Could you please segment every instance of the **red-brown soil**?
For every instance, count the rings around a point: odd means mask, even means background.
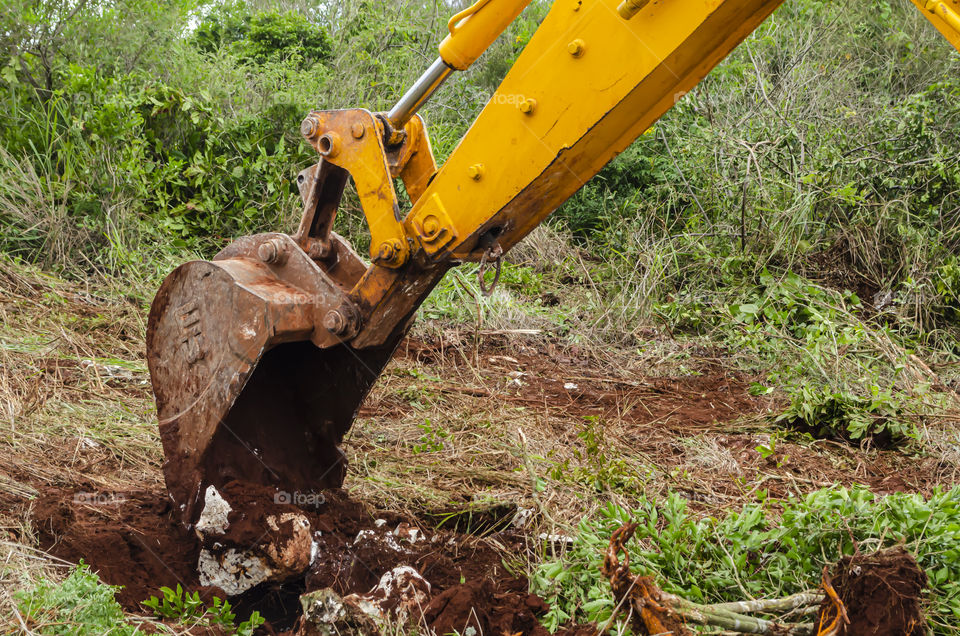
[[[776,405],[748,393],[753,378],[723,366],[720,352],[691,350],[690,374],[661,377],[596,359],[590,350],[531,341],[519,343],[488,337],[478,352],[470,344],[411,339],[400,345],[398,356],[405,365],[430,364],[443,376],[434,388],[459,400],[481,402],[495,400],[558,416],[548,432],[558,446],[580,444],[576,431],[589,417],[609,427],[622,450],[647,457],[665,474],[689,470],[690,477],[671,477],[670,487],[687,493],[694,505],[721,508],[735,504],[762,485],[773,499],[835,484],[863,483],[880,493],[900,491],[929,492],[936,485],[956,481],[947,464],[897,453],[859,449],[831,442],[800,444],[781,439],[770,457],[762,457],[755,447],[771,442],[763,416]],[[480,634],[544,634],[537,619],[545,610],[542,599],[530,594],[521,567],[504,568],[514,558],[520,567],[525,546],[519,531],[503,528],[507,510],[488,520],[436,531],[436,517],[378,511],[338,490],[330,490],[322,507],[303,511],[320,533],[318,557],[304,578],[284,585],[264,584],[234,600],[240,617],[257,608],[279,630],[293,628],[302,592],[331,586],[338,594],[367,593],[385,572],[400,564],[414,566],[433,587],[423,618],[438,634],[473,626]],[[182,527],[159,482],[159,467],[143,469],[144,489],[98,492],[101,476],[124,474],[123,460],[101,446],[89,447],[75,437],[48,441],[41,461],[16,453],[4,457],[0,473],[39,491],[29,516],[44,549],[72,563],[84,559],[107,583],[124,586],[117,598],[130,611],[143,611],[139,604],[165,586],[199,589],[196,569],[199,547],[196,536]],[[374,529],[379,518],[391,529],[403,523],[419,527],[427,539],[400,553],[353,542],[360,531]],[[386,422],[414,408],[395,393],[384,391],[374,395],[360,413]],[[705,439],[732,458],[733,468],[697,467],[695,450],[683,440]],[[81,377],[76,367],[52,365],[47,379],[67,386]],[[226,488],[238,505],[251,498],[261,501],[270,495],[249,486]],[[492,541],[469,534],[468,529],[499,530]],[[0,492],[0,505],[11,508],[18,500],[12,495]],[[355,452],[363,452],[364,439],[351,439]],[[129,390],[142,394],[150,389],[140,386]],[[205,597],[220,593],[204,589]]]
[[[739,498],[744,492],[737,478],[759,479],[772,498],[780,498],[836,484],[866,486],[876,493],[915,492],[930,495],[935,487],[957,482],[958,475],[951,464],[935,457],[913,457],[898,451],[858,447],[825,439],[802,443],[781,438],[771,445],[769,416],[785,407],[768,397],[750,396],[750,384],[762,380],[726,366],[724,352],[695,346],[684,352],[690,359],[686,375],[660,376],[647,374],[645,368],[630,368],[631,355],[611,360],[598,359],[592,349],[576,346],[560,346],[537,340],[518,342],[506,337],[486,336],[477,353],[463,334],[449,333],[430,339],[406,339],[397,350],[398,358],[447,370],[479,366],[486,385],[501,383],[505,374],[521,374],[506,389],[450,384],[440,390],[480,402],[492,398],[538,411],[558,414],[574,423],[590,417],[617,422],[619,441],[634,453],[650,458],[665,473],[678,468],[691,471],[692,452],[681,440],[703,435],[735,460],[734,472],[712,471],[692,475],[692,482],[720,496]],[[361,416],[381,416],[413,408],[393,395],[369,401],[361,410]],[[694,502],[702,496],[703,488],[688,490],[683,483],[673,483],[674,488],[686,492]],[[761,444],[774,451],[766,458],[756,450]],[[575,434],[572,439],[558,436],[558,443],[576,444]]]
[[[900,546],[868,554],[859,554],[843,557],[836,565],[831,577],[834,588],[844,605],[849,623],[844,625],[839,632],[840,636],[920,636],[927,633],[922,610],[922,593],[927,581],[926,575],[909,552]],[[817,624],[829,625],[836,615],[829,600],[823,602]]]
[[[198,588],[195,571],[199,550],[195,537],[183,527],[172,513],[172,507],[164,493],[144,491],[109,493],[63,490],[48,487],[34,502],[31,518],[43,548],[56,556],[72,562],[83,560],[99,573],[105,583],[124,586],[116,595],[119,602],[128,609],[139,610],[139,602],[157,594],[161,586],[175,587],[179,583],[191,589]]]
[[[301,509],[319,533],[317,558],[304,578],[284,584],[262,584],[233,600],[240,616],[255,609],[272,621],[271,631],[293,628],[299,609],[298,596],[305,591],[330,587],[340,594],[365,593],[375,586],[383,574],[399,565],[411,565],[432,585],[432,599],[424,611],[424,622],[439,635],[473,626],[478,633],[547,635],[537,618],[549,609],[540,597],[529,593],[527,580],[504,569],[504,554],[485,539],[446,531],[420,530],[419,540],[398,551],[379,541],[355,541],[360,531],[386,532],[404,524],[417,528],[416,521],[388,512],[374,511],[351,499],[343,490],[324,491],[325,502],[315,508]],[[34,502],[32,517],[43,548],[56,556],[74,562],[85,561],[106,583],[123,586],[116,598],[128,611],[143,611],[140,602],[158,593],[159,587],[181,585],[188,591],[200,590],[202,597],[227,596],[215,588],[201,588],[195,570],[200,546],[197,537],[181,525],[164,493],[144,491],[106,494],[47,489]],[[236,509],[231,514],[231,541],[256,540],[261,530],[237,516],[239,510],[278,508],[269,489],[231,481],[222,494]],[[496,536],[501,544],[521,550],[523,538],[509,531]],[[566,634],[587,634],[592,628],[572,626]],[[257,519],[263,516],[244,514],[245,519]]]

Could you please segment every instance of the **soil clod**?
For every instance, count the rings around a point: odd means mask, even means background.
[[[863,635],[884,636],[921,636],[926,633],[922,607],[922,592],[927,582],[926,575],[909,552],[902,545],[868,554],[858,554],[844,557],[836,564],[831,576],[832,584],[844,606],[849,624],[839,624],[838,636],[859,636]],[[835,619],[835,612],[827,599],[822,606],[818,618],[818,625],[828,625]]]

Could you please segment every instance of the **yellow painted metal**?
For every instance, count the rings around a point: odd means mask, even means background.
[[[415,237],[426,216],[442,208],[452,221],[447,233],[457,239],[441,248],[420,240],[428,258],[479,259],[478,238],[485,233],[497,234],[504,251],[519,240],[669,109],[780,4],[780,0],[668,0],[652,3],[628,21],[617,12],[620,0],[557,0],[510,72],[405,221],[408,233]],[[480,162],[485,166],[482,180],[471,179],[469,167]]]
[[[347,170],[352,177],[366,217],[371,237],[371,259],[377,264],[391,268],[400,267],[409,260],[409,249],[403,229],[399,222],[399,208],[383,141],[383,126],[370,112],[363,109],[349,109],[328,111],[314,111],[304,121],[301,131],[327,162]],[[362,128],[363,134],[357,137]]]
[[[387,160],[392,177],[401,179],[411,203],[416,203],[436,172],[436,163],[423,121],[419,115],[414,115],[406,125],[404,129],[404,143],[398,147],[389,149]]]
[[[646,6],[650,0],[624,0],[618,5],[617,10],[621,17],[625,19],[630,19]]]
[[[378,265],[390,268],[402,267],[410,258],[410,243],[400,219],[400,210],[393,179],[402,178],[412,201],[417,201],[437,169],[421,117],[414,116],[405,127],[405,143],[390,152],[384,145],[384,128],[382,122],[369,111],[360,108],[346,110],[314,111],[304,121],[300,130],[326,161],[347,171],[352,178],[366,218],[371,237],[371,260]]]
[[[960,50],[960,0],[911,0],[921,12],[954,47]]]
[[[473,63],[523,10],[532,0],[478,0],[475,4],[453,16],[448,23],[449,34],[441,43],[439,47],[440,56],[449,67],[459,70],[465,70]]]

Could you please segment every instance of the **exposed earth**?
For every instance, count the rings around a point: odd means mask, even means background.
[[[314,509],[303,509],[318,532],[318,555],[306,575],[283,585],[265,583],[233,599],[239,614],[256,609],[270,621],[263,629],[270,632],[295,629],[300,610],[299,594],[329,587],[342,596],[365,593],[375,587],[384,574],[401,565],[413,566],[430,584],[431,598],[423,610],[423,622],[437,634],[463,632],[469,626],[484,634],[547,634],[536,619],[548,609],[540,598],[529,593],[526,579],[504,567],[504,553],[523,550],[524,537],[516,531],[503,532],[485,540],[449,531],[421,532],[415,523],[392,512],[373,511],[341,491],[325,491],[325,502]],[[42,546],[58,557],[76,562],[83,558],[106,582],[124,586],[116,598],[131,612],[144,611],[139,602],[156,594],[159,586],[183,585],[185,589],[199,591],[202,597],[227,596],[221,589],[201,586],[195,571],[201,542],[177,522],[162,492],[132,491],[107,502],[106,495],[49,489],[34,501],[33,515]],[[224,493],[234,504],[269,506],[271,493],[238,482]],[[564,633],[592,633],[589,626]]]

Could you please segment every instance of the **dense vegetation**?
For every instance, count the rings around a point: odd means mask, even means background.
[[[85,273],[97,270],[116,274],[141,265],[145,245],[209,252],[236,234],[282,225],[295,207],[290,179],[312,157],[297,135],[297,122],[312,107],[387,107],[431,59],[443,27],[440,7],[414,3],[316,2],[204,4],[191,0],[159,0],[145,4],[116,0],[9,0],[0,25],[0,44],[7,54],[1,76],[4,251]],[[641,263],[649,297],[657,301],[681,289],[713,289],[754,279],[765,264],[785,269],[823,263],[825,254],[836,258],[872,291],[893,291],[893,302],[921,328],[944,327],[955,315],[960,279],[955,254],[958,240],[956,127],[957,55],[906,2],[848,9],[834,3],[805,0],[788,3],[688,97],[564,207],[555,220],[594,251]],[[547,3],[535,3],[469,74],[451,83],[425,111],[438,155],[447,155],[531,34]]]
[[[960,616],[960,553],[957,549],[958,489],[935,493],[928,501],[917,495],[897,494],[882,498],[862,489],[831,488],[812,493],[804,498],[787,500],[777,522],[772,522],[762,502],[749,503],[718,518],[696,519],[687,511],[688,501],[675,494],[660,502],[642,501],[639,507],[631,511],[610,503],[595,517],[581,522],[572,549],[559,559],[548,560],[536,570],[533,587],[551,601],[552,609],[547,621],[554,628],[571,617],[606,624],[614,608],[608,582],[596,575],[612,532],[627,522],[643,520],[630,551],[639,572],[656,576],[665,586],[665,590],[699,602],[710,602],[773,597],[805,591],[818,577],[820,564],[863,549],[903,542],[927,571],[933,596],[932,625],[937,633],[952,633]]]

